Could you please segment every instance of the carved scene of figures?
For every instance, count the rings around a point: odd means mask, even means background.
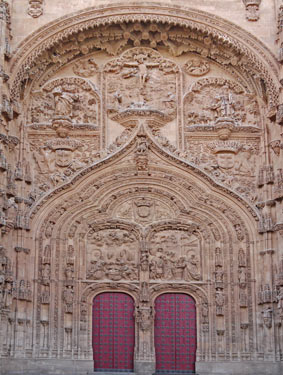
[[[150,272],[150,278],[153,280],[167,279],[168,280],[194,280],[196,281],[201,279],[201,265],[199,239],[194,235],[190,235],[184,231],[170,230],[155,233],[150,241],[150,258],[149,262]]]
[[[115,229],[107,229],[109,230],[92,231],[88,234],[87,257],[87,263],[88,265],[86,278],[95,280],[108,279],[115,281],[118,281],[122,279],[131,280],[137,280],[138,276],[139,243],[134,234],[125,230]]]

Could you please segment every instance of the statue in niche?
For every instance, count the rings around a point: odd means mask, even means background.
[[[42,281],[43,285],[48,285],[50,283],[51,269],[50,264],[47,263],[42,266]]]
[[[50,302],[50,293],[49,286],[45,286],[45,288],[44,286],[41,292],[41,296],[40,294],[41,298],[40,299],[42,304],[49,304]]]
[[[272,318],[273,312],[271,307],[270,306],[266,307],[262,312],[263,320],[263,322],[266,327],[270,329],[272,326]]]
[[[144,307],[138,306],[135,313],[137,323],[139,323],[142,330],[145,331],[149,330],[152,324],[153,316],[153,309],[150,305],[150,307],[146,306]]]
[[[50,264],[51,262],[51,247],[50,245],[46,245],[44,249],[42,260],[42,263],[45,264]]]
[[[75,250],[73,245],[69,245],[68,247],[67,254],[67,264],[74,264],[75,260]]]
[[[208,308],[208,304],[206,302],[202,304],[202,321],[203,323],[207,323],[208,321],[209,312]]]
[[[74,269],[72,265],[68,264],[67,265],[65,269],[65,276],[67,280],[72,280],[74,277]]]
[[[10,280],[6,280],[4,289],[3,294],[3,304],[5,308],[10,308],[11,304],[12,306],[13,298],[13,281],[9,279]]]
[[[215,273],[214,271],[215,277],[215,282],[221,284],[223,283],[224,276],[224,272],[223,271],[222,266],[218,266],[216,269]]]
[[[5,274],[7,270],[8,266],[8,258],[5,254],[5,252],[4,248],[0,246],[0,273],[4,273]]]
[[[238,258],[238,263],[239,267],[246,267],[246,256],[244,251],[241,247],[241,249],[239,249]]]
[[[63,293],[62,298],[63,296],[63,301],[65,304],[65,312],[68,313],[72,313],[73,311],[74,292],[72,285],[67,285],[64,290]]]
[[[224,315],[224,311],[223,311],[225,303],[225,298],[222,291],[216,291],[215,299],[216,305],[216,315],[220,316]]]
[[[218,246],[215,250],[215,266],[218,267],[218,266],[221,267],[223,266],[223,262],[222,253],[221,249]]]
[[[243,268],[239,268],[239,275],[238,277],[240,286],[244,287],[246,284],[246,270]]]

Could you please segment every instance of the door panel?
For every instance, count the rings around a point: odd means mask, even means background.
[[[94,371],[109,371],[114,370],[129,371],[133,371],[134,339],[134,304],[133,300],[129,295],[122,293],[103,293],[95,297],[93,304],[93,347]]]
[[[195,303],[192,297],[185,294],[171,293],[167,293],[160,296],[156,299],[155,306],[156,317],[155,318],[155,339],[156,361],[156,373],[194,373],[195,369],[196,347],[196,314]]]

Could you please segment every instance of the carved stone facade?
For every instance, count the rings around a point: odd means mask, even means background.
[[[0,374],[31,373],[85,374],[93,370],[92,335],[92,305],[94,297],[103,292],[121,292],[129,294],[135,302],[135,336],[134,369],[136,375],[149,375],[155,372],[154,324],[156,298],[164,293],[187,293],[196,301],[197,327],[196,372],[201,375],[224,373],[228,374],[283,373],[283,188],[282,151],[283,147],[282,54],[283,5],[278,1],[231,1],[231,11],[227,9],[227,0],[178,1],[146,3],[142,1],[112,2],[84,0],[64,1],[0,1],[0,106],[1,110],[0,153]],[[211,14],[211,3],[215,4],[215,14]]]

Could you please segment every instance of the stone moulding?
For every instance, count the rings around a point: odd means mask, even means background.
[[[11,80],[11,85],[14,98],[19,95],[20,82],[24,79],[25,73],[34,65],[36,60],[47,50],[61,41],[75,34],[91,28],[111,24],[140,21],[147,22],[157,22],[173,24],[192,29],[209,36],[220,43],[226,45],[231,46],[246,57],[248,62],[253,65],[259,71],[266,82],[270,97],[272,97],[272,104],[276,105],[278,100],[276,92],[278,85],[278,79],[279,67],[275,57],[266,47],[263,43],[247,32],[235,25],[216,16],[204,12],[183,7],[155,4],[157,3],[145,3],[141,6],[122,3],[111,7],[102,6],[93,8],[89,8],[82,12],[78,12],[70,16],[66,16],[56,21],[52,22],[47,26],[41,28],[26,39],[19,45],[12,61],[11,68],[12,73]]]

